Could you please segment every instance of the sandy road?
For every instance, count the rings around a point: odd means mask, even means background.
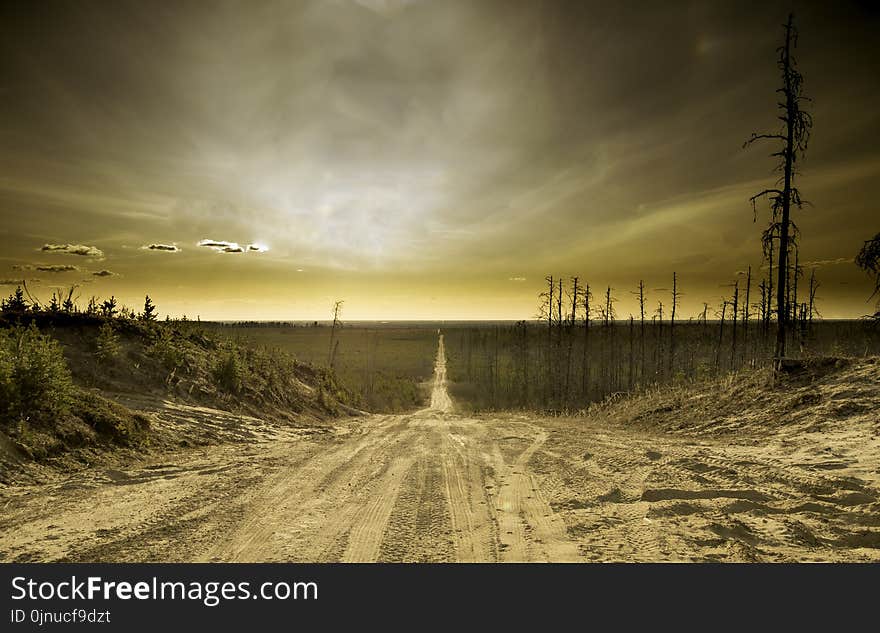
[[[280,473],[267,487],[260,502],[262,509],[200,555],[203,560],[397,561],[578,560],[577,546],[565,537],[565,523],[555,515],[524,466],[529,454],[545,440],[544,432],[527,424],[516,424],[516,431],[531,440],[530,448],[514,458],[504,458],[496,437],[481,421],[455,415],[447,390],[445,351],[441,335],[437,353],[430,407],[407,416],[373,416],[357,435],[312,458],[296,471]]]
[[[442,335],[439,340],[430,408],[406,415],[378,415],[346,422],[330,434],[304,436],[295,431],[277,431],[240,444],[215,446],[165,457],[166,462],[141,464],[121,472],[88,471],[49,485],[9,488],[0,497],[0,556],[1,560],[146,561],[435,561],[746,560],[880,560],[879,440],[856,433],[786,448],[785,438],[769,443],[700,440],[634,432],[618,426],[517,416],[468,417],[457,414],[446,390],[446,362]],[[833,468],[827,459],[828,441],[835,442]]]

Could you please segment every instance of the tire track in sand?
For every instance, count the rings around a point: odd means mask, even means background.
[[[389,474],[379,483],[380,494],[364,506],[354,520],[355,524],[350,533],[347,547],[340,562],[373,562],[378,559],[379,553],[391,515],[398,498],[403,481],[409,473],[414,463],[414,457],[396,459],[389,468]]]
[[[318,503],[350,491],[351,483],[370,479],[371,472],[363,472],[367,465],[390,444],[403,440],[402,435],[387,432],[400,426],[398,416],[377,416],[367,428],[364,436],[317,455],[280,473],[255,495],[255,499],[248,512],[249,518],[238,526],[229,538],[214,545],[200,560],[249,561],[282,560],[276,541],[280,531],[292,522],[308,523],[309,513]],[[338,524],[326,526],[319,538],[311,539],[310,546],[345,528]]]
[[[488,498],[485,492],[483,470],[472,457],[467,441],[464,437],[444,430],[442,440],[441,463],[445,493],[448,505],[457,562],[487,562],[497,560],[498,554],[493,533],[493,524],[488,514],[489,506]],[[481,499],[482,510],[473,506],[477,498]]]
[[[535,451],[539,449],[547,439],[547,432],[528,426],[537,432],[537,438],[532,443],[515,461],[511,468],[506,465],[499,446],[494,444],[492,454],[493,465],[500,480],[500,485],[495,504],[499,528],[499,538],[501,542],[501,560],[505,562],[548,561],[565,562],[582,560],[577,544],[569,538],[565,524],[561,517],[555,514],[542,494],[534,474],[528,472],[528,463]]]

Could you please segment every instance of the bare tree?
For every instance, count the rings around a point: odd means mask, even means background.
[[[662,301],[658,301],[658,306],[655,312],[657,319],[657,331],[655,353],[655,375],[659,377],[661,375],[662,363],[663,317],[663,305]]]
[[[538,318],[542,320],[546,318],[547,324],[547,342],[545,366],[546,372],[546,380],[547,394],[548,400],[552,395],[553,373],[553,356],[552,352],[553,330],[553,311],[555,287],[554,278],[551,274],[545,277],[548,290],[539,294],[539,301],[540,299]]]
[[[643,280],[639,280],[639,298],[640,320],[640,370],[641,380],[643,380],[646,372],[645,363],[645,305],[646,299],[644,289],[644,284]]]
[[[632,314],[630,314],[629,321],[629,357],[628,380],[628,388],[631,392],[634,387],[634,318]]]
[[[574,340],[573,332],[576,324],[577,308],[582,290],[579,285],[579,276],[572,276],[572,288],[568,298],[571,303],[571,313],[566,328],[567,347],[566,354],[566,360],[564,388],[564,402],[567,409],[569,398],[571,379],[572,352]]]
[[[720,319],[719,326],[719,337],[716,354],[716,371],[721,372],[721,359],[723,343],[723,339],[724,325],[728,303],[727,299],[722,299],[721,310],[719,314]]]
[[[815,306],[815,301],[818,288],[820,284],[815,277],[815,267],[811,271],[809,290],[808,307],[807,319],[810,326],[812,326],[813,315],[818,313]]]
[[[617,359],[614,337],[614,323],[616,316],[614,305],[615,298],[612,295],[612,288],[608,285],[605,295],[604,320],[604,328],[605,336],[608,341],[608,345],[610,353],[610,359],[608,371],[608,378],[609,392],[613,389],[616,381]]]
[[[739,301],[739,283],[737,279],[734,285],[733,299],[731,304],[732,326],[731,359],[731,368],[736,369],[737,330],[737,313]]]
[[[746,363],[747,361],[749,338],[750,299],[751,281],[751,266],[749,266],[746,275],[745,294],[743,303],[741,316],[743,332],[743,362]]]
[[[676,310],[679,303],[680,295],[677,289],[677,275],[674,271],[673,275],[672,298],[672,303],[670,327],[670,342],[669,365],[669,369],[670,375],[674,375],[675,349],[675,332],[674,330],[676,314]]]
[[[582,295],[584,311],[584,337],[583,360],[582,383],[582,389],[585,397],[587,396],[589,385],[589,341],[592,295],[589,284],[586,284]]]
[[[798,155],[806,150],[812,126],[812,116],[801,108],[802,102],[808,99],[802,95],[803,78],[797,67],[791,50],[797,46],[798,33],[794,25],[794,17],[791,13],[785,26],[785,42],[778,50],[778,65],[782,78],[782,85],[777,91],[783,98],[778,104],[781,113],[779,117],[783,124],[782,129],[778,133],[762,134],[753,133],[743,146],[747,146],[760,139],[765,139],[780,143],[781,147],[770,155],[779,159],[777,170],[782,173],[774,188],[768,188],[751,197],[753,208],[759,198],[769,199],[773,224],[778,222],[779,230],[777,301],[777,330],[775,356],[777,365],[785,354],[786,332],[786,300],[788,285],[788,260],[791,222],[790,213],[792,205],[802,208],[803,203],[800,192],[794,184]]]
[[[768,261],[768,276],[766,286],[766,309],[764,317],[764,331],[765,337],[769,335],[770,327],[770,323],[772,316],[772,305],[774,286],[773,276],[774,254],[773,240],[775,239],[775,232],[778,227],[778,223],[773,222],[762,234],[762,246],[765,259]]]
[[[761,319],[762,331],[766,321],[768,308],[767,307],[768,300],[767,297],[767,289],[766,284],[764,280],[762,280],[759,287],[761,293],[761,297],[760,301],[759,308]]]
[[[331,330],[330,342],[328,354],[328,367],[333,370],[336,354],[338,347],[338,341],[336,341],[336,334],[337,330],[340,325],[340,320],[341,312],[344,301],[338,300],[334,302],[332,311],[333,315]]]

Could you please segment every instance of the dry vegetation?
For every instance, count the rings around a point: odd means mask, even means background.
[[[541,324],[531,322],[445,329],[452,395],[476,410],[529,409],[560,413],[580,411],[605,398],[723,378],[732,372],[771,367],[773,359],[774,330],[759,321],[712,321],[690,320],[673,324],[668,320],[652,319],[624,321],[600,318],[571,320],[563,315],[562,320]],[[880,329],[875,321],[813,321],[801,321],[789,334],[790,359],[851,356],[861,357],[880,353]]]
[[[437,341],[437,327],[429,325],[357,325],[345,324],[335,332],[333,348],[333,374],[348,393],[352,405],[371,412],[389,413],[409,411],[425,405],[428,393],[425,383],[431,378]],[[325,324],[260,323],[220,324],[205,324],[211,330],[221,332],[245,345],[277,349],[290,354],[300,361],[316,367],[327,367],[330,352],[331,328]]]
[[[23,477],[24,464],[30,460],[67,467],[90,463],[106,449],[139,451],[211,442],[235,436],[239,431],[229,428],[230,434],[216,433],[213,424],[188,421],[174,430],[160,424],[168,433],[158,433],[154,427],[159,418],[172,416],[174,407],[209,407],[218,419],[237,416],[243,428],[245,419],[259,419],[287,425],[311,425],[341,413],[354,411],[345,403],[350,399],[329,371],[300,362],[280,350],[244,345],[190,321],[159,322],[130,312],[105,314],[42,308],[37,303],[21,307],[12,297],[4,303],[0,325],[0,481]]]

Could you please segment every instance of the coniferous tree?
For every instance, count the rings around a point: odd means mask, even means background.
[[[3,302],[2,309],[9,312],[23,312],[27,310],[28,305],[24,295],[24,292],[21,286],[17,286],[15,291]]]
[[[144,321],[155,321],[157,318],[157,313],[155,305],[152,301],[148,294],[146,295],[144,304],[144,308],[142,313],[139,318]]]

